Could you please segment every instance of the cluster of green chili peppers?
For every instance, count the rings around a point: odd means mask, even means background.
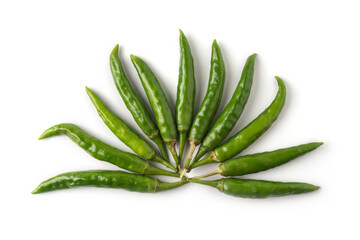
[[[189,43],[180,29],[180,60],[175,119],[165,94],[157,78],[146,63],[138,57],[131,55],[131,59],[140,79],[155,117],[156,123],[132,86],[125,73],[118,55],[118,44],[110,54],[110,65],[115,84],[126,106],[143,133],[157,145],[159,151],[125,122],[108,109],[97,95],[86,86],[86,91],[99,115],[111,131],[136,154],[124,152],[90,135],[74,124],[65,123],[56,125],[46,130],[39,139],[62,134],[67,135],[70,139],[96,159],[111,163],[130,172],[100,170],[71,172],[58,175],[41,183],[32,193],[38,193],[81,186],[88,186],[118,188],[140,192],[157,192],[176,188],[190,182],[211,186],[226,194],[240,197],[261,198],[310,192],[320,188],[311,184],[295,182],[279,182],[233,178],[225,178],[209,181],[200,179],[217,174],[227,177],[255,173],[279,166],[319,147],[322,143],[316,142],[260,153],[235,157],[260,137],[278,117],[285,103],[286,89],[283,80],[276,76],[278,91],[272,103],[255,119],[225,142],[223,142],[238,121],[248,100],[253,80],[256,54],[249,56],[245,64],[238,84],[228,104],[210,128],[221,101],[225,79],[225,66],[221,51],[216,41],[212,43],[211,65],[207,90],[206,94],[194,118],[195,84],[194,63]],[[184,174],[195,168],[210,163],[220,163],[218,169],[202,176],[187,178]],[[145,175],[163,175],[181,178],[176,182],[165,182]],[[189,152],[182,167],[183,152],[187,139],[190,146]],[[169,160],[164,143],[172,155],[175,165]],[[159,163],[170,170],[165,170],[155,166],[151,162]],[[176,143],[179,138],[179,155],[176,150]],[[200,145],[198,152],[193,156],[197,145]]]

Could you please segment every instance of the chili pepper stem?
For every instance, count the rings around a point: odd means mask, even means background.
[[[182,179],[187,170],[188,169],[184,168],[180,175],[180,179]]]
[[[218,181],[220,180],[209,181],[196,179],[192,178],[188,178],[187,181],[200,184],[205,185],[211,186],[213,187],[217,187]]]
[[[181,163],[183,155],[183,150],[185,145],[187,133],[185,132],[180,132],[179,135],[180,135],[179,138],[179,160]]]
[[[157,155],[156,154],[150,159],[153,161],[158,162],[162,164],[168,168],[176,172],[176,168],[173,166],[168,162],[161,158]]]
[[[208,156],[200,161],[194,163],[188,168],[188,172],[189,172],[193,169],[195,168],[203,165],[212,163],[216,163],[221,162],[215,158],[214,157],[212,152],[212,154]]]
[[[172,139],[170,143],[167,143],[167,145],[174,159],[176,164],[177,171],[178,173],[181,169],[179,159],[177,155],[176,148],[175,149],[176,139]]]
[[[222,171],[219,169],[218,169],[214,171],[207,174],[206,174],[199,176],[191,178],[192,179],[200,179],[204,178],[218,174],[221,174]]]
[[[193,154],[195,150],[196,146],[195,142],[194,140],[190,140],[189,138],[190,148],[185,164],[184,168],[187,169],[188,169],[188,168],[193,157]]]

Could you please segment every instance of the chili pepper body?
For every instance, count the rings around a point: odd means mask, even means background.
[[[194,178],[197,179],[208,177],[217,174],[224,176],[240,176],[259,172],[263,171],[279,166],[288,162],[296,158],[314,150],[323,144],[322,142],[314,142],[312,143],[304,144],[292,147],[280,149],[268,152],[264,152],[255,154],[240,156],[240,157],[231,159],[224,162],[219,165],[218,169],[213,172]]]
[[[176,117],[177,129],[180,137],[179,146],[179,161],[182,161],[183,150],[188,133],[190,129],[193,117],[195,96],[196,88],[195,83],[194,68],[193,59],[190,47],[184,33],[180,30],[180,53],[179,76],[177,90],[176,113]]]
[[[167,161],[169,160],[162,141],[159,131],[149,113],[143,103],[138,96],[138,95],[134,90],[124,72],[120,59],[118,55],[118,50],[119,46],[117,44],[110,55],[110,66],[113,78],[118,91],[120,94],[126,106],[132,115],[134,119],[143,132],[153,141],[155,142],[159,149],[162,155]]]
[[[177,132],[175,122],[171,110],[170,106],[160,84],[158,80],[154,74],[144,61],[137,57],[131,54],[131,59],[133,64],[136,69],[151,106],[156,118],[161,135],[164,141],[167,145],[175,160],[179,169],[179,160],[176,152],[175,145],[177,137]]]
[[[218,189],[219,191],[232,196],[246,198],[265,198],[275,196],[281,196],[297,194],[305,193],[315,191],[320,187],[306,183],[292,182],[279,182],[259,180],[247,180],[232,178],[224,178],[219,180],[209,181],[193,179],[189,179],[189,181],[197,183],[214,187]]]
[[[190,151],[185,164],[185,168],[188,168],[194,152],[196,146],[200,144],[206,133],[218,109],[222,96],[224,87],[226,71],[225,70],[225,66],[220,47],[219,47],[217,43],[215,39],[212,44],[211,65],[207,90],[206,94],[201,104],[198,112],[195,117],[190,130],[189,137],[190,146]]]
[[[137,154],[147,160],[150,160],[158,162],[175,171],[176,169],[169,163],[157,156],[154,148],[143,138],[134,130],[130,127],[122,120],[109,110],[97,96],[93,91],[86,87],[86,90],[99,115],[107,126],[115,135],[119,139],[135,152]]]
[[[253,79],[256,54],[252,54],[254,55],[249,56],[247,60],[243,69],[241,77],[231,99],[204,139],[201,146],[194,159],[193,162],[197,162],[205,153],[212,150],[219,145],[223,141],[233,128],[238,120],[240,116],[243,111],[248,99],[252,85]]]
[[[134,172],[147,175],[164,175],[168,176],[179,177],[179,174],[161,169],[156,167],[152,165],[147,161],[134,154],[124,152],[114,147],[110,146],[96,138],[88,134],[80,128],[73,124],[66,123],[62,124],[56,125],[46,130],[38,139],[43,139],[49,137],[62,134],[67,135],[70,139],[96,159],[108,162],[113,164],[121,168]]]
[[[269,152],[257,153],[258,154],[247,155],[225,161],[224,163],[220,164],[219,168],[222,176],[239,176],[247,174],[255,173],[273,168],[279,166],[288,162],[296,158],[309,152],[314,150],[323,144],[322,142],[314,142],[293,147],[281,149]]]
[[[223,162],[233,157],[238,154],[249,146],[255,141],[267,130],[268,130],[273,123],[278,117],[285,103],[286,95],[286,88],[284,83],[279,77],[275,77],[277,81],[279,89],[275,98],[272,102],[269,107],[264,110],[260,115],[245,127],[233,136],[224,144],[214,149],[212,153],[207,157],[200,161],[192,165],[192,169],[193,168],[206,164],[210,163]]]
[[[146,193],[153,193],[173,189],[186,184],[186,181],[180,181],[172,183],[164,182],[154,178],[137,174],[133,174],[120,171],[95,170],[91,171],[82,171],[65,173],[58,175],[43,182],[31,193],[36,194],[51,191],[72,188],[82,186],[89,186],[109,188],[121,188],[130,191]]]

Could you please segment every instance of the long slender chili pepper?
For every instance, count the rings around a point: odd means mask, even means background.
[[[178,171],[180,168],[180,163],[176,151],[175,147],[177,136],[177,132],[175,123],[171,109],[166,97],[158,80],[154,74],[151,70],[143,60],[131,54],[131,59],[133,64],[136,69],[151,106],[156,118],[160,133],[164,141],[167,145],[177,165]]]
[[[155,149],[143,138],[133,129],[130,127],[122,120],[110,111],[97,96],[93,91],[86,87],[86,90],[99,115],[108,127],[117,137],[137,154],[147,160],[150,160],[158,162],[175,171],[176,170],[172,165],[161,158],[157,155]]]
[[[191,182],[197,183],[210,186],[218,189],[220,192],[237,197],[250,198],[264,198],[274,196],[281,196],[311,192],[319,189],[319,187],[307,183],[291,182],[278,182],[259,180],[250,180],[231,178],[224,178],[212,181],[208,181],[195,179],[187,179]]]
[[[202,102],[198,112],[192,124],[189,135],[190,149],[188,156],[185,163],[185,169],[187,169],[193,157],[193,153],[197,145],[200,144],[208,129],[218,109],[221,99],[223,92],[226,72],[225,71],[225,66],[221,51],[215,39],[212,44],[211,65],[208,86],[206,94]]]
[[[254,55],[249,56],[247,60],[243,69],[241,77],[231,99],[204,139],[200,148],[190,165],[196,162],[207,152],[212,150],[219,145],[223,141],[233,128],[238,120],[240,116],[243,111],[248,99],[253,81],[255,60],[257,54],[252,54]]]
[[[109,188],[119,188],[135,192],[152,193],[173,189],[181,186],[187,183],[187,181],[180,181],[172,183],[164,182],[154,178],[137,174],[133,174],[120,171],[95,170],[91,171],[82,171],[65,173],[58,175],[43,182],[31,193],[35,194],[57,190],[72,188],[82,186],[89,186]]]
[[[183,151],[187,135],[190,129],[193,117],[194,108],[195,94],[196,89],[195,82],[194,69],[193,58],[191,54],[191,50],[185,35],[180,29],[180,53],[179,76],[177,90],[176,113],[176,117],[177,129],[179,133],[180,140],[179,141],[179,161],[182,162]]]
[[[292,147],[280,149],[273,151],[241,156],[241,157],[231,159],[224,162],[219,165],[218,169],[213,172],[197,177],[192,179],[197,179],[219,174],[223,176],[241,176],[247,174],[255,173],[273,168],[279,166],[288,162],[296,158],[314,150],[323,144],[322,142],[314,142],[312,143],[304,144]]]
[[[285,103],[286,95],[286,88],[284,82],[279,77],[275,77],[277,81],[279,89],[275,98],[268,108],[267,108],[255,119],[232,137],[224,144],[214,149],[212,153],[207,157],[200,161],[193,164],[192,167],[193,168],[206,164],[211,163],[222,162],[231,158],[238,154],[253,143],[255,141],[268,129],[278,117]]]
[[[113,78],[116,86],[126,106],[132,115],[134,119],[143,132],[153,141],[155,142],[165,160],[169,161],[168,157],[163,144],[159,131],[150,115],[148,111],[139,97],[132,87],[124,72],[120,59],[118,55],[118,50],[119,46],[117,44],[110,55],[110,66]]]
[[[80,128],[73,124],[65,123],[56,125],[46,130],[38,139],[43,139],[49,137],[63,134],[68,136],[70,139],[87,152],[93,157],[99,160],[108,162],[113,164],[119,167],[130,171],[147,175],[164,175],[168,176],[179,177],[179,174],[161,169],[154,166],[147,161],[134,154],[124,152],[118,149],[108,145],[96,138],[88,134]]]

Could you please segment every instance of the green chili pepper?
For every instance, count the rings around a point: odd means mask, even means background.
[[[180,138],[179,145],[179,161],[182,161],[183,150],[188,133],[192,122],[194,109],[195,93],[196,89],[195,82],[194,69],[193,58],[191,54],[191,50],[186,37],[180,29],[180,60],[178,85],[177,90],[176,113],[176,117],[177,129],[179,133]]]
[[[136,92],[135,92],[126,76],[121,63],[120,59],[118,55],[118,50],[119,46],[117,44],[110,55],[110,66],[113,78],[116,86],[126,106],[132,115],[134,119],[143,132],[153,141],[155,142],[165,160],[169,161],[168,157],[163,144],[159,131],[146,108]]]
[[[156,118],[160,133],[164,141],[167,145],[177,165],[177,168],[180,169],[180,163],[176,151],[175,147],[177,136],[177,132],[175,122],[171,110],[170,106],[159,82],[155,75],[143,60],[131,54],[131,59],[133,64],[136,69],[151,106]]]
[[[108,145],[96,138],[88,134],[80,128],[73,124],[64,123],[62,124],[56,125],[46,130],[38,139],[42,139],[53,136],[65,134],[74,142],[95,158],[99,160],[108,162],[113,164],[119,167],[130,171],[147,175],[164,175],[168,176],[179,177],[179,174],[161,169],[156,167],[152,165],[147,161],[143,159],[136,155],[130,153],[124,152],[118,149]]]
[[[241,156],[241,157],[228,160],[219,165],[218,169],[211,173],[201,176],[193,178],[195,179],[202,178],[210,176],[217,174],[224,176],[241,176],[247,174],[255,173],[273,168],[279,166],[307,153],[314,150],[323,144],[322,142],[314,142],[312,143],[304,144],[292,147],[277,150],[273,151]]]
[[[164,182],[154,178],[137,174],[133,174],[120,171],[94,170],[92,171],[82,171],[65,173],[58,175],[43,182],[31,193],[36,194],[56,190],[72,188],[82,186],[89,186],[111,188],[119,188],[136,192],[153,193],[173,189],[188,183],[185,181],[180,181],[172,183]]]
[[[225,108],[222,113],[216,121],[211,129],[207,134],[199,150],[194,158],[192,162],[193,163],[197,162],[205,153],[212,150],[219,145],[223,141],[233,128],[238,120],[240,116],[243,111],[248,99],[253,81],[255,60],[257,54],[252,54],[254,55],[249,56],[247,60],[243,69],[241,77],[237,86],[231,99]]]
[[[206,94],[202,102],[198,112],[192,124],[189,135],[190,149],[185,165],[185,169],[189,167],[190,162],[192,159],[195,148],[198,144],[200,144],[208,129],[218,109],[221,99],[223,93],[225,78],[225,66],[221,51],[215,39],[212,44],[211,65],[208,86]]]
[[[134,130],[130,127],[122,120],[110,111],[96,95],[93,91],[86,87],[86,90],[90,98],[98,112],[99,116],[103,119],[104,122],[109,128],[117,137],[137,154],[147,160],[150,160],[158,162],[175,171],[176,170],[172,165],[161,158],[157,155],[155,149],[144,139]]]
[[[193,168],[206,164],[211,163],[222,162],[231,158],[238,154],[249,146],[261,136],[272,124],[278,117],[285,103],[286,93],[286,88],[284,82],[279,77],[275,77],[277,81],[279,88],[277,94],[275,98],[268,108],[263,111],[259,116],[232,137],[224,144],[214,149],[212,153],[207,157],[200,161],[193,164],[192,167]]]
[[[197,183],[210,186],[216,188],[223,193],[237,197],[250,198],[264,198],[274,196],[281,196],[311,192],[319,189],[319,187],[307,183],[291,182],[278,182],[259,180],[247,180],[232,178],[224,178],[212,181],[208,181],[195,179],[187,179],[191,182]]]

